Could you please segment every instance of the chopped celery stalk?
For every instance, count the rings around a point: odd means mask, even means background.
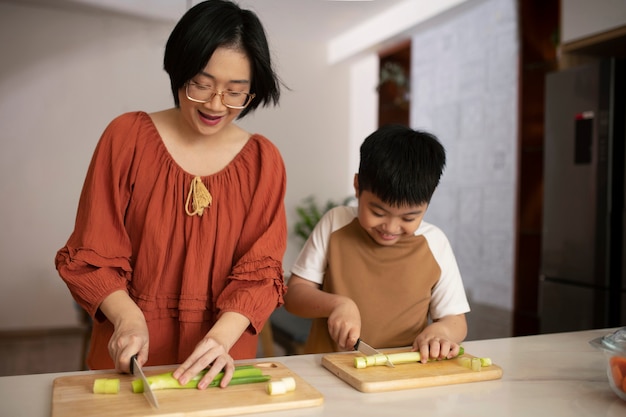
[[[266,382],[272,378],[270,376],[260,374],[262,375],[243,376],[236,378],[232,378],[228,385],[239,385],[255,383]],[[214,380],[208,387],[216,387],[220,384]]]
[[[279,395],[284,394],[287,392],[287,388],[285,383],[281,380],[277,380],[279,381],[270,381],[267,385],[266,389],[268,394],[271,395]]]
[[[380,355],[361,356],[355,357],[355,361],[354,364],[356,368],[364,368],[369,366],[384,365],[387,363],[388,357],[395,365],[396,361],[391,357],[394,355],[388,355],[378,354]],[[409,362],[413,362],[415,354],[420,355],[416,352],[405,352],[402,354],[409,354],[409,360],[405,359],[404,363]],[[401,361],[397,363],[402,363]],[[398,360],[401,358],[397,358]]]
[[[93,392],[97,394],[115,394],[119,393],[120,389],[120,378],[98,378],[94,380],[93,388]]]
[[[208,370],[203,370],[183,386],[173,377],[171,372],[150,376],[146,378],[152,390],[173,389],[185,389],[196,388],[199,382]],[[236,367],[229,385],[236,385],[241,384],[267,381],[270,377],[262,374],[262,370],[252,365],[242,365]],[[131,382],[134,393],[143,393],[143,382],[140,378]],[[216,375],[208,387],[217,387],[224,375],[223,371]]]
[[[487,367],[492,365],[491,359],[486,357],[475,358],[463,357],[458,358],[458,363],[462,366],[469,369],[476,371],[480,371],[483,367]]]
[[[277,395],[284,394],[291,391],[294,391],[296,387],[295,379],[292,377],[285,377],[280,380],[274,381],[270,381],[267,385],[267,393],[270,395]]]
[[[394,365],[408,363],[420,362],[421,358],[421,354],[418,352],[414,352],[403,352],[386,354],[382,354],[366,356],[358,356],[354,358],[354,367],[360,369],[371,366],[386,365],[387,360],[391,361]],[[464,354],[464,348],[460,347],[459,353],[457,357]],[[435,361],[432,359],[428,361]]]
[[[460,365],[466,368],[471,369],[471,358],[467,357],[459,357],[458,360]]]
[[[286,385],[287,389],[287,391],[294,391],[296,387],[296,382],[294,378],[292,377],[285,377],[280,380]]]

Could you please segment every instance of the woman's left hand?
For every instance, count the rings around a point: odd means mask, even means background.
[[[237,341],[245,330],[250,324],[249,320],[241,314],[234,312],[225,312],[221,316],[203,339],[198,343],[190,356],[174,371],[173,375],[181,384],[185,384],[203,370],[209,368],[209,370],[199,382],[198,389],[206,389],[219,372],[224,370],[224,375],[220,383],[220,387],[225,387],[231,382],[235,367],[233,358],[229,354],[230,349]]]
[[[182,386],[203,370],[209,368],[209,370],[198,383],[198,389],[206,389],[220,371],[224,370],[224,376],[220,383],[220,387],[226,387],[232,378],[235,367],[233,358],[231,357],[225,347],[213,338],[208,335],[200,341],[192,353],[173,373],[173,377],[177,379]]]

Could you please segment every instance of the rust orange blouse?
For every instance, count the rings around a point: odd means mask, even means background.
[[[287,232],[284,202],[286,179],[284,164],[277,148],[263,136],[253,134],[238,155],[221,171],[201,179],[213,198],[211,206],[200,216],[189,216],[185,210],[185,202],[194,176],[179,167],[167,150],[149,116],[141,111],[118,116],[105,130],[94,153],[80,198],[74,230],[65,246],[58,251],[55,262],[58,271],[76,301],[95,319],[87,365],[92,369],[113,369],[114,364],[108,353],[107,344],[114,327],[98,309],[103,299],[116,290],[126,290],[146,316],[150,339],[150,351],[147,365],[177,364],[184,361],[222,313],[228,311],[238,312],[250,319],[251,325],[229,352],[235,359],[252,358],[256,355],[257,335],[273,310],[282,304],[285,291],[282,262],[286,246]]]

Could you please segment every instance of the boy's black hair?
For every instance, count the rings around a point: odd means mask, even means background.
[[[380,128],[366,138],[360,148],[360,162],[358,176],[358,192],[370,191],[384,202],[393,206],[410,205],[418,205],[429,202],[440,180],[446,161],[445,149],[434,135],[427,132],[414,130],[403,125],[387,125]]]
[[[170,77],[171,88],[176,107],[180,106],[178,91],[188,81],[202,71],[207,64],[215,50],[219,47],[235,48],[244,51],[250,61],[252,76],[250,92],[257,95],[239,115],[238,120],[262,104],[266,106],[272,102],[277,106],[280,95],[280,81],[272,67],[270,52],[264,28],[255,13],[241,8],[232,2],[224,0],[209,0],[200,3],[189,9],[175,26],[166,44],[164,59],[164,68]]]

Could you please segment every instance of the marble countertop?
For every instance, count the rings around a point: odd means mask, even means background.
[[[498,380],[379,393],[360,393],[321,366],[321,355],[308,355],[277,357],[272,359],[282,363],[307,381],[324,395],[324,404],[318,407],[259,414],[261,416],[327,416],[358,415],[362,417],[426,415],[464,417],[506,416],[621,417],[626,416],[626,402],[618,398],[611,390],[608,383],[603,355],[588,344],[591,339],[610,333],[616,329],[602,329],[585,331],[465,342],[463,344],[467,352],[490,358],[504,370],[503,377]],[[23,417],[50,416],[50,411],[53,380],[60,376],[80,374],[79,372],[0,377],[0,416]]]

